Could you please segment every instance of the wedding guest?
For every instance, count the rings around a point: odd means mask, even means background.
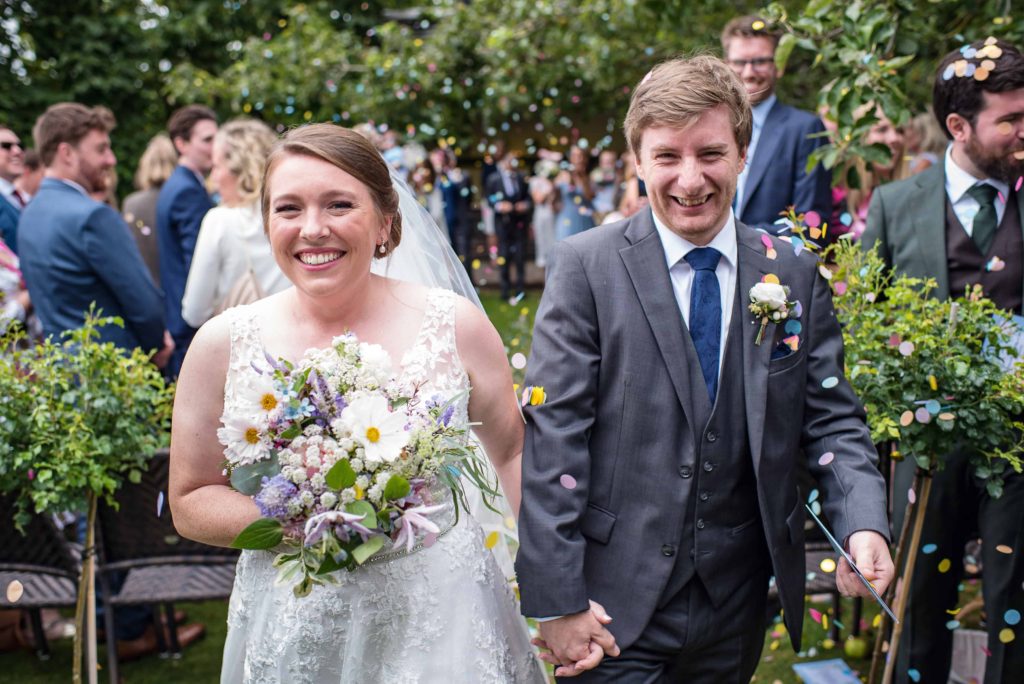
[[[115,168],[109,168],[102,174],[103,184],[88,194],[97,201],[107,205],[116,211],[118,210],[117,189],[118,182],[117,173]]]
[[[22,210],[29,200],[21,195],[14,183],[24,172],[24,149],[19,136],[10,128],[0,125],[0,236],[12,251],[17,253],[17,227]]]
[[[534,174],[529,181],[529,189],[534,208],[532,220],[534,237],[535,263],[540,268],[545,268],[549,262],[549,254],[555,243],[555,214],[554,205],[557,194],[553,179],[558,174],[558,163],[551,159],[543,157],[534,166]]]
[[[444,232],[448,232],[444,200],[437,174],[432,163],[428,158],[417,163],[409,175],[409,184],[416,196],[417,200],[428,212],[436,223]]]
[[[38,192],[39,186],[45,174],[45,170],[38,154],[34,149],[26,149],[24,152],[24,172],[14,181],[14,185],[17,190],[26,204]]]
[[[791,204],[800,213],[814,210],[823,218],[830,216],[830,173],[820,163],[807,172],[807,162],[812,152],[826,142],[824,137],[816,135],[825,129],[814,114],[783,104],[775,94],[776,83],[782,74],[775,65],[775,54],[780,36],[759,16],[743,16],[731,20],[722,31],[721,40],[725,59],[742,81],[751,101],[754,126],[744,168],[739,177],[734,208],[738,218],[748,225],[770,231],[778,231],[775,221]]]
[[[904,133],[908,170],[907,175],[913,175],[921,172],[941,161],[948,143],[944,132],[937,122],[934,113],[929,110],[913,117],[905,128]]]
[[[156,233],[156,208],[161,188],[174,171],[177,164],[177,153],[169,137],[162,133],[153,137],[149,142],[140,160],[134,178],[134,183],[137,191],[127,196],[123,206],[123,215],[131,230],[144,261],[156,285],[160,286],[159,250],[158,237]]]
[[[177,346],[165,373],[171,378],[176,376],[195,330],[181,316],[181,304],[195,246],[202,220],[213,204],[205,185],[205,180],[211,169],[213,140],[217,130],[217,116],[210,108],[199,105],[189,105],[174,112],[168,121],[168,134],[179,156],[178,166],[161,188],[157,205],[157,226],[161,280],[164,293],[165,318]]]
[[[9,249],[5,242],[0,237],[0,335],[7,333],[12,324],[19,323],[23,325],[27,324],[32,311],[30,295],[24,283],[20,269],[17,255]]]
[[[1017,315],[1024,313],[1024,238],[1022,234],[1024,195],[1019,185],[1024,171],[1024,55],[1012,44],[991,38],[969,44],[970,59],[958,48],[945,56],[938,66],[933,82],[933,110],[950,143],[940,163],[902,181],[879,187],[872,198],[862,242],[866,250],[875,248],[890,268],[916,278],[934,278],[938,286],[930,293],[937,298],[962,297],[967,287],[979,284],[999,308]],[[915,567],[901,647],[895,669],[897,683],[907,684],[910,670],[917,669],[920,682],[947,682],[954,634],[947,626],[952,611],[958,606],[965,544],[981,534],[982,594],[988,621],[984,684],[1024,682],[1024,639],[1008,616],[1024,614],[1024,539],[1021,522],[1024,518],[1024,474],[1009,472],[1002,481],[1002,494],[995,498],[973,476],[973,456],[968,449],[954,448],[941,459],[945,465],[934,474],[924,519],[922,542],[936,545],[935,555],[921,556]],[[901,519],[915,467],[910,459],[896,464],[893,508]],[[1007,628],[1018,631],[1015,639],[999,638]],[[953,561],[947,572],[937,560],[944,558]]]
[[[594,193],[593,204],[595,215],[595,222],[599,223],[603,222],[604,217],[616,209],[615,197],[623,176],[618,157],[614,150],[604,149],[598,156],[598,166],[591,171],[590,178]]]
[[[527,183],[519,168],[518,156],[506,151],[497,161],[497,170],[489,177],[485,190],[488,204],[493,208],[495,215],[495,227],[498,240],[499,269],[502,299],[507,299],[512,295],[511,268],[514,263],[516,270],[516,280],[515,293],[522,294],[525,290],[525,256],[530,227],[529,223],[532,201]]]
[[[855,112],[855,118],[861,118],[871,111],[877,119],[863,139],[865,145],[881,144],[888,148],[889,158],[887,162],[875,162],[867,163],[861,158],[854,162],[860,182],[859,187],[853,189],[838,184],[833,190],[834,213],[827,238],[834,239],[849,233],[852,239],[859,240],[865,229],[872,194],[878,186],[905,177],[904,153],[905,149],[903,129],[897,126],[872,102]]]
[[[556,240],[561,240],[595,227],[593,202],[594,192],[588,172],[588,158],[584,149],[574,145],[569,149],[568,160],[554,182],[559,195],[556,200]]]
[[[471,189],[469,178],[459,166],[454,152],[448,147],[434,149],[430,154],[430,161],[436,175],[443,202],[444,223],[447,227],[450,242],[458,257],[466,265],[467,271],[471,271],[471,262],[469,258],[471,238],[473,230],[469,217]]]
[[[258,203],[262,171],[276,136],[268,126],[256,120],[237,120],[228,123],[218,130],[214,140],[210,181],[221,198],[221,205],[210,210],[203,219],[181,305],[182,315],[187,324],[197,329],[214,315],[233,305],[249,303],[286,289],[290,283],[277,265],[265,233]]]

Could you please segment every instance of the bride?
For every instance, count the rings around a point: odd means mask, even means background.
[[[426,287],[373,274],[370,263],[388,257],[403,239],[398,193],[382,158],[368,141],[351,131],[327,123],[293,129],[276,145],[267,162],[262,199],[264,222],[275,259],[294,287],[250,305],[234,308],[207,323],[195,337],[179,377],[174,410],[169,495],[177,528],[185,537],[224,547],[261,514],[251,499],[231,488],[223,472],[225,456],[216,434],[222,412],[240,403],[254,364],[264,365],[265,354],[295,361],[308,349],[328,347],[335,336],[350,330],[361,341],[382,346],[398,369],[398,381],[453,397],[473,390],[458,406],[457,420],[479,424],[473,429],[492,463],[513,511],[518,511],[523,428],[501,339],[482,311],[450,290]],[[229,608],[222,682],[544,682],[544,678],[508,583],[486,545],[479,524],[466,514],[455,520],[450,506],[436,514],[450,519],[434,521],[447,532],[428,548],[383,551],[353,572],[335,572],[339,584],[318,586],[306,598],[295,598],[289,585],[276,585],[271,551],[243,551]],[[407,248],[403,255],[414,262],[428,260]]]

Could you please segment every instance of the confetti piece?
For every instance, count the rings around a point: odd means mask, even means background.
[[[898,348],[899,353],[904,357],[908,357],[912,355],[915,349],[915,346],[912,342],[907,341],[901,342]]]
[[[1008,609],[1004,614],[1004,621],[1009,625],[1017,625],[1021,620],[1021,613],[1014,609]]]
[[[818,460],[819,466],[826,466],[830,464],[834,460],[835,456],[833,452],[825,452]]]
[[[774,249],[770,249],[766,251],[766,258],[770,260],[775,260],[777,257],[777,251]]]
[[[165,496],[163,491],[159,491],[157,499],[157,508],[156,512],[158,519],[162,514],[162,512],[165,500]]]
[[[824,230],[816,227],[812,227],[809,229],[809,233],[812,239],[817,239],[821,238],[824,234]]]
[[[1015,191],[1020,191],[1022,186],[1023,184],[1024,186],[1024,176],[1022,176],[1017,179],[1015,186]]]
[[[805,248],[804,242],[798,237],[794,236],[791,240],[795,255],[799,256]]]
[[[526,356],[521,353],[517,353],[512,356],[511,360],[511,364],[514,369],[520,370],[526,367],[527,361]]]
[[[800,318],[802,315],[802,303],[798,300],[794,303],[793,312],[793,316],[796,318]]]
[[[816,501],[819,495],[819,491],[815,488],[810,493],[808,497],[808,503],[812,503]]]
[[[902,339],[896,334],[892,334],[889,339],[888,343],[890,347],[895,347],[899,345]]]
[[[981,650],[986,656],[987,657],[991,657],[992,655],[991,651],[984,645],[981,646]]]
[[[804,220],[805,224],[809,227],[817,227],[821,226],[822,221],[821,216],[817,212],[812,210],[805,213]]]
[[[914,412],[908,410],[901,414],[900,420],[900,424],[902,427],[906,427],[910,426],[913,422],[914,418]]]
[[[909,489],[908,490],[908,499],[911,505],[912,504],[916,503],[916,494],[915,489],[911,488]]]
[[[930,388],[934,391],[938,391],[938,385],[937,380],[934,375],[929,375],[928,379]]]
[[[938,571],[943,574],[949,571],[951,567],[951,562],[949,558],[944,558],[939,562],[938,567]]]
[[[818,268],[820,274],[827,280],[832,280],[832,271],[822,264],[820,264]]]
[[[837,295],[842,296],[846,293],[847,289],[847,284],[842,281],[838,281],[833,284],[834,291]]]
[[[874,616],[871,623],[873,628],[876,628],[880,626],[882,621],[882,614],[880,613]]]
[[[915,411],[915,418],[918,422],[923,424],[927,424],[931,422],[931,415],[926,408],[922,407]]]
[[[921,552],[926,555],[934,553],[937,549],[937,545],[933,543],[924,545],[921,549]]]
[[[819,566],[822,571],[826,573],[833,573],[836,569],[836,562],[831,558],[824,558],[819,565]]]
[[[798,350],[799,346],[799,336],[793,335],[783,339],[783,343],[787,345],[794,352]]]
[[[947,630],[955,630],[959,628],[961,624],[959,620],[954,619],[947,621],[946,626]]]
[[[813,620],[818,623],[821,624],[823,616],[821,612],[813,608],[809,609],[809,613]]]
[[[940,412],[941,408],[941,404],[936,400],[932,399],[927,401],[924,406],[927,411],[932,415],[936,415]]]
[[[760,237],[763,245],[768,249],[773,249],[773,244],[771,239],[767,234],[762,234]]]
[[[992,272],[997,272],[1002,271],[1005,267],[1006,263],[997,256],[993,256],[987,263],[985,267],[987,271]]]
[[[760,20],[756,20],[751,24],[751,28],[755,31],[760,31],[765,29],[766,25],[764,21]]]
[[[835,376],[829,376],[821,381],[821,386],[825,389],[830,389],[836,387],[839,383],[839,379]]]
[[[921,678],[921,673],[917,670],[912,668],[908,670],[908,676],[912,681],[916,682],[920,682]]]
[[[955,414],[948,412],[943,412],[938,415],[939,420],[948,421],[953,421],[955,418]]]
[[[1015,635],[1014,631],[1008,628],[1005,628],[999,631],[999,638],[1000,642],[1006,644],[1011,642],[1015,639]]]
[[[509,516],[505,518],[504,523],[507,528],[511,530],[515,530],[516,522],[515,517]]]
[[[22,598],[24,591],[23,583],[16,579],[9,583],[6,589],[6,599],[10,604],[17,603]]]
[[[495,531],[488,534],[485,540],[485,545],[487,549],[492,549],[496,546],[499,539],[499,534]]]
[[[798,335],[802,330],[802,325],[799,320],[791,319],[786,322],[784,328],[785,332],[794,335]]]
[[[963,77],[966,72],[968,63],[964,60],[957,60],[953,64],[955,75],[959,77]]]
[[[996,551],[1005,554],[1009,555],[1013,553],[1012,547],[1005,545],[1001,544],[1001,545],[996,546]]]
[[[762,282],[767,283],[776,284],[780,284],[779,278],[774,274],[767,274],[762,278]]]
[[[568,474],[563,474],[559,479],[560,485],[569,490],[573,490],[577,487],[577,482],[575,478]]]

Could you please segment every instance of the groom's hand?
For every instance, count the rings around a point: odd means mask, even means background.
[[[541,648],[549,649],[552,653],[541,653],[541,659],[556,666],[555,677],[571,677],[597,666],[606,654],[610,656],[618,656],[620,652],[614,637],[605,627],[611,620],[601,605],[591,600],[589,611],[542,622],[539,626],[541,638],[534,640],[534,644]]]
[[[894,568],[887,542],[879,533],[869,530],[862,530],[851,534],[847,542],[850,555],[863,576],[870,582],[879,595],[883,594],[894,577]],[[869,597],[870,593],[844,558],[840,558],[836,574],[837,587],[843,595]]]

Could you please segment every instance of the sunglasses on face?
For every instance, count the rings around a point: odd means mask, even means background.
[[[6,151],[10,151],[12,148],[16,147],[21,150],[25,150],[23,146],[20,142],[16,141],[4,141],[0,143],[0,148]]]

